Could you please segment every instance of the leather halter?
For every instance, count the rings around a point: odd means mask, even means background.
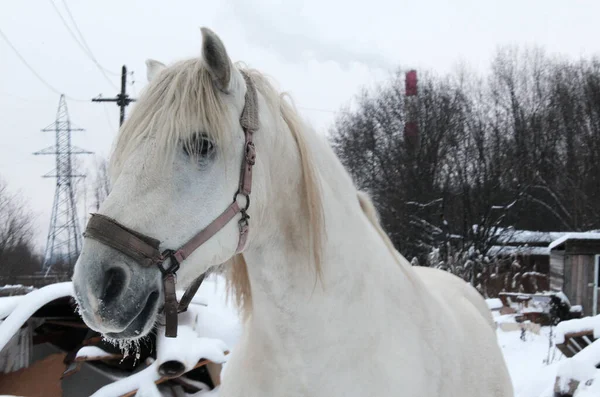
[[[93,214],[87,225],[84,236],[94,239],[128,256],[144,267],[157,266],[163,275],[163,280],[165,300],[164,308],[166,324],[164,333],[168,337],[177,337],[177,314],[186,311],[192,299],[205,277],[206,273],[197,278],[188,288],[178,304],[175,292],[175,275],[182,262],[232,220],[237,214],[241,213],[241,218],[238,222],[239,228],[239,237],[236,254],[241,252],[246,244],[249,227],[249,217],[247,213],[250,203],[250,196],[252,184],[252,168],[255,163],[256,155],[253,139],[253,133],[259,128],[256,90],[252,81],[246,73],[242,72],[247,88],[244,107],[240,119],[240,123],[243,129],[245,137],[244,155],[238,189],[233,197],[233,202],[212,222],[193,237],[177,250],[168,249],[161,252],[159,249],[160,241],[122,225],[115,220],[101,214]],[[245,196],[245,206],[241,208],[238,202],[238,196]],[[168,258],[170,262],[167,268],[164,265]]]

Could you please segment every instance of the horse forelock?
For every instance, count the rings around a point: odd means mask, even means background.
[[[140,146],[152,142],[152,158],[149,164],[156,165],[156,170],[168,171],[172,168],[165,166],[172,162],[177,147],[188,140],[193,134],[200,133],[208,135],[219,147],[224,147],[231,137],[231,119],[220,92],[214,85],[210,74],[201,59],[190,59],[175,63],[164,70],[147,85],[125,123],[121,128],[109,164],[111,179],[115,180],[121,172],[128,157]]]

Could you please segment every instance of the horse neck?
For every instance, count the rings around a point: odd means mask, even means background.
[[[321,277],[317,278],[310,248],[305,212],[301,199],[302,186],[299,160],[286,145],[270,152],[278,155],[270,167],[273,179],[267,188],[271,197],[269,207],[265,211],[267,221],[262,224],[252,245],[245,253],[252,293],[253,311],[249,324],[255,333],[262,334],[265,340],[275,341],[294,346],[298,338],[313,337],[309,343],[323,344],[323,325],[354,328],[357,318],[368,318],[373,297],[384,299],[384,292],[392,289],[409,297],[414,286],[403,274],[394,256],[360,208],[356,190],[349,176],[327,144],[313,133],[308,132],[313,158],[318,162],[325,217],[326,240],[323,248]]]

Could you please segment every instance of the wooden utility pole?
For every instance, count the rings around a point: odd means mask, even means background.
[[[101,96],[92,99],[92,102],[115,102],[120,109],[120,126],[123,124],[125,116],[125,109],[131,102],[135,102],[137,100],[128,96],[126,91],[127,79],[127,69],[125,65],[122,66],[121,83],[121,92],[113,98],[102,98]]]

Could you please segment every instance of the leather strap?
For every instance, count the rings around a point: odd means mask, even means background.
[[[240,122],[245,134],[244,157],[244,161],[242,161],[242,166],[238,194],[245,195],[248,201],[251,192],[252,182],[252,169],[256,160],[256,152],[253,140],[253,133],[258,130],[259,126],[258,114],[257,93],[255,88],[251,79],[246,73],[242,73],[246,83],[247,89],[245,97],[245,105],[240,118]]]
[[[165,327],[165,336],[170,337],[177,337],[177,323],[178,305],[176,296],[175,279],[175,273],[169,273],[164,278],[164,292],[165,298],[164,311],[166,324]]]
[[[84,236],[94,239],[130,257],[143,266],[157,265],[163,274],[164,293],[165,299],[164,310],[166,323],[165,332],[166,337],[177,337],[177,313],[186,311],[192,299],[205,277],[205,273],[195,280],[185,292],[179,304],[177,302],[175,285],[176,281],[175,274],[182,262],[232,220],[239,212],[243,215],[239,221],[239,238],[235,253],[240,253],[246,245],[249,229],[249,218],[247,211],[250,205],[250,196],[252,184],[252,170],[256,160],[256,152],[253,140],[253,133],[259,129],[258,110],[258,101],[256,89],[249,75],[242,71],[247,87],[244,108],[240,117],[240,123],[245,134],[244,155],[241,167],[240,178],[238,189],[233,198],[233,202],[212,222],[193,237],[176,251],[168,250],[161,253],[159,249],[160,241],[122,225],[115,220],[101,214],[93,214],[87,225]],[[245,196],[245,205],[242,209],[238,203],[238,196]],[[170,259],[169,267],[165,268],[164,263]]]
[[[159,250],[159,240],[146,236],[122,225],[113,219],[101,214],[92,214],[84,233],[84,237],[92,238],[104,244],[109,246],[130,257],[145,267],[158,264],[164,260]]]
[[[174,255],[178,262],[182,262],[198,248],[212,237],[233,219],[241,210],[236,200],[233,203],[229,205],[225,211],[206,227],[198,233],[174,253]]]
[[[196,293],[200,287],[206,276],[206,273],[201,274],[186,290],[179,303],[178,312],[181,313],[187,311],[188,307]]]

